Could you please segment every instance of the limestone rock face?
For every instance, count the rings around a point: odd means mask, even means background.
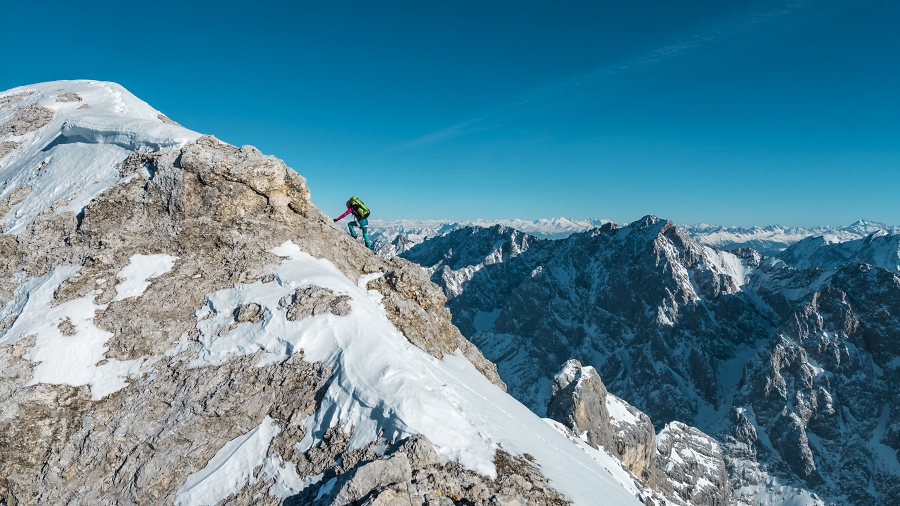
[[[279,302],[287,308],[287,319],[291,321],[301,320],[306,316],[329,313],[339,316],[348,315],[352,308],[348,305],[349,296],[336,296],[327,290],[317,286],[312,286],[304,289],[297,289],[292,296],[286,296]]]
[[[547,410],[547,416],[567,425],[578,435],[585,435],[589,444],[595,448],[603,447],[610,448],[614,446],[609,415],[606,404],[608,392],[593,367],[583,367],[581,363],[574,359],[567,362],[560,373],[554,378],[552,394]]]
[[[329,501],[371,500],[371,504],[393,504],[405,497],[429,497],[426,492],[379,489],[395,483],[412,484],[434,475],[431,482],[482,505],[505,493],[528,504],[527,496],[541,486],[543,504],[568,504],[532,466],[520,464],[530,486],[503,481],[513,473],[499,473],[497,483],[454,464],[441,465],[430,443],[409,441],[386,453],[375,444],[359,447],[351,444],[352,431],[333,426],[320,443],[301,453],[294,445],[305,436],[301,422],[316,411],[335,372],[322,362],[307,362],[301,350],[274,361],[265,359],[264,350],[250,349],[213,367],[197,365],[200,339],[220,340],[243,328],[263,326],[271,318],[265,305],[247,302],[225,312],[231,322],[207,337],[200,329],[214,311],[214,294],[223,290],[276,287],[280,281],[266,271],[283,262],[272,250],[289,240],[314,257],[326,259],[349,278],[378,277],[385,310],[413,345],[439,358],[460,349],[486,377],[503,387],[494,366],[452,326],[442,293],[420,269],[401,259],[381,260],[344,233],[310,202],[306,180],[279,160],[248,146],[237,148],[207,135],[176,149],[135,151],[117,166],[119,182],[99,192],[84,209],[67,210],[65,201],[44,210],[18,233],[0,237],[0,504],[189,504],[200,500],[185,491],[187,482],[223,455],[223,447],[234,443],[237,454],[259,446],[265,467],[252,473],[227,496],[229,504],[275,504],[298,493],[304,485],[318,492],[310,477],[320,475],[343,479]],[[304,322],[313,317],[345,318],[353,312],[347,298],[319,285],[300,287],[282,299],[290,322]],[[16,111],[4,133],[38,129],[48,114],[37,106]],[[29,188],[4,188],[4,213],[13,212]],[[75,109],[78,99],[61,94],[60,106]],[[59,354],[76,337],[93,339]],[[16,108],[16,99],[4,95],[1,107]]]
[[[588,444],[598,449],[602,448],[619,459],[638,478],[653,483],[652,469],[656,453],[656,440],[652,423],[646,415],[624,401],[609,393],[596,371],[593,367],[583,365],[573,358],[565,364],[562,370],[554,379],[553,389],[547,411],[548,417],[558,421],[570,428],[576,435],[585,437]]]
[[[711,437],[694,428],[678,422],[671,422],[657,436],[657,468],[665,474],[666,479],[661,485],[662,492],[668,497],[681,499],[686,504],[691,504],[715,506],[733,504],[736,500],[729,479],[719,443]]]
[[[19,142],[9,141],[2,141],[0,144],[0,158],[4,157],[11,152],[18,146]]]
[[[38,129],[44,126],[50,122],[55,114],[52,110],[37,104],[30,104],[15,108],[13,117],[8,121],[0,125],[0,137],[7,135],[20,136]]]
[[[658,474],[654,468],[654,464],[656,453],[656,435],[652,421],[646,414],[614,395],[608,393],[606,403],[610,417],[610,453],[615,454],[633,474],[647,481],[653,489],[658,480]]]

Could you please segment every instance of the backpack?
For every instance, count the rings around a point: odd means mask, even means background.
[[[359,219],[365,219],[370,215],[370,211],[360,199],[356,196],[352,196],[348,201],[347,204],[353,212],[354,215]]]

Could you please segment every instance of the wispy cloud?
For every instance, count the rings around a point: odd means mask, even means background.
[[[408,142],[395,147],[389,151],[398,151],[422,145],[429,144],[471,133],[478,131],[484,130],[481,124],[485,118],[502,111],[496,110],[475,118],[468,120],[420,137]]]
[[[394,147],[389,151],[398,151],[435,143],[485,130],[485,121],[492,117],[513,109],[544,101],[631,71],[647,68],[685,56],[690,53],[713,45],[735,35],[756,30],[811,6],[817,0],[789,0],[767,8],[737,14],[713,24],[696,27],[693,32],[670,40],[652,49],[635,55],[620,62],[608,65],[536,88],[514,100],[499,105],[474,117],[412,140]]]

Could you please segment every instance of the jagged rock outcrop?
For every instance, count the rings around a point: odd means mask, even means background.
[[[554,378],[552,394],[547,409],[547,416],[569,426],[577,435],[584,435],[588,443],[595,448],[603,447],[610,448],[614,446],[609,414],[606,404],[608,393],[598,374],[592,367],[584,367],[576,360],[570,360],[564,366],[562,371]]]
[[[651,421],[646,415],[624,401],[609,393],[595,369],[590,366],[584,366],[578,361],[573,359],[566,362],[561,372],[554,378],[553,389],[547,409],[547,416],[562,423],[573,430],[575,434],[585,438],[587,443],[596,448],[602,448],[619,459],[636,476],[651,484],[656,479],[652,470],[656,453],[656,438]]]
[[[353,468],[339,476],[322,479],[319,487],[311,487],[301,494],[286,501],[284,505],[343,506],[352,504],[379,505],[415,505],[419,506],[465,504],[492,506],[496,505],[541,506],[562,506],[570,503],[554,491],[535,466],[525,458],[516,457],[500,450],[494,460],[499,474],[496,479],[491,480],[453,464],[442,464],[430,441],[426,438],[418,436],[399,442],[385,455]]]
[[[608,392],[595,369],[573,359],[568,361],[554,380],[554,387],[547,411],[548,416],[564,424],[594,448],[603,449],[620,460],[633,475],[651,503],[657,491],[670,504],[708,505],[714,506],[738,503],[729,482],[721,449],[717,441],[697,429],[678,422],[667,424],[657,437],[650,420],[645,414]]]

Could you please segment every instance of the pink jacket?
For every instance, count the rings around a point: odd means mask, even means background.
[[[335,219],[335,221],[339,221],[345,217],[353,212],[352,208],[348,208],[345,213],[342,214],[342,215]],[[355,213],[354,216],[355,218]]]

